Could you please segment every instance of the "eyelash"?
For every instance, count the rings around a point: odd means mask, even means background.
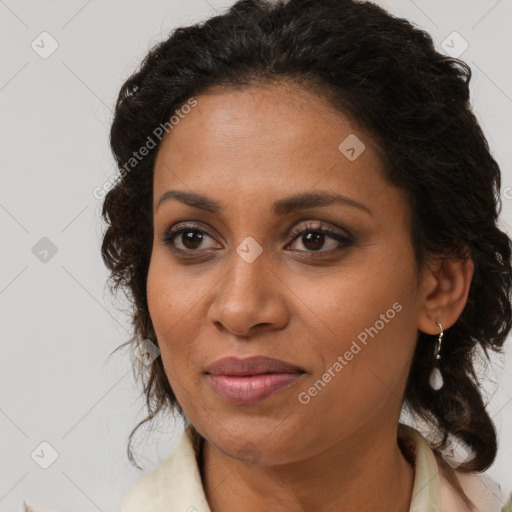
[[[300,250],[297,252],[304,252],[312,254],[318,253],[328,255],[342,250],[349,247],[355,242],[351,235],[344,236],[327,228],[322,227],[322,223],[315,223],[307,222],[306,225],[294,228],[290,233],[290,239],[287,245],[294,241],[302,235],[309,233],[318,233],[326,235],[330,238],[336,240],[340,245],[333,249],[325,251],[320,250],[316,251]],[[169,229],[165,234],[162,241],[171,248],[172,251],[179,253],[192,253],[201,251],[201,249],[180,249],[174,246],[173,241],[179,235],[185,232],[198,232],[212,238],[207,232],[202,229],[196,224],[187,224]]]

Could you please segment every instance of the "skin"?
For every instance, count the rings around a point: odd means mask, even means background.
[[[402,398],[419,329],[436,336],[440,319],[445,330],[454,324],[464,307],[473,271],[472,260],[446,260],[419,271],[415,265],[410,234],[410,208],[405,194],[386,181],[373,139],[345,115],[331,108],[323,99],[292,84],[280,83],[237,90],[217,87],[197,97],[198,104],[163,138],[154,167],[154,240],[147,284],[148,303],[167,377],[187,417],[206,440],[201,471],[204,489],[212,512],[229,510],[260,511],[409,511],[415,471],[401,453],[396,441]],[[219,397],[204,372],[207,365],[227,355],[247,356],[264,355],[296,364],[307,372],[295,383],[252,405],[232,405]],[[306,405],[299,402],[298,394],[308,390],[367,327],[372,326],[397,302],[402,308]],[[272,202],[297,193],[322,191],[341,193],[371,210],[371,214],[352,206],[333,204],[277,215],[271,211]],[[217,213],[205,212],[173,199],[157,204],[167,190],[195,191],[221,203],[223,209]],[[197,224],[206,234],[202,241],[187,244],[179,234],[173,244],[187,253],[179,256],[163,240],[168,229],[179,224]],[[315,244],[306,239],[308,221],[341,234],[351,233],[354,242],[343,245],[326,235]],[[351,133],[364,142],[366,149],[352,162],[337,147]],[[250,264],[235,251],[249,235],[257,241],[263,252]],[[289,237],[294,226],[306,230],[301,236]],[[256,455],[249,464],[244,454],[249,449]]]

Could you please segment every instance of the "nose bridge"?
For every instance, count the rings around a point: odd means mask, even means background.
[[[217,324],[221,324],[227,329],[234,333],[246,335],[251,328],[258,324],[270,324],[275,326],[286,321],[285,309],[278,296],[277,292],[273,287],[275,283],[268,268],[268,255],[254,238],[248,236],[239,243],[228,259],[230,267],[220,282],[214,302],[211,306],[209,313],[209,320]]]
[[[251,236],[247,236],[237,245],[230,258],[230,269],[226,276],[226,284],[230,289],[230,296],[233,297],[240,293],[247,301],[254,297],[263,289],[260,285],[267,281],[264,277],[265,269],[267,264],[268,256],[259,242]]]

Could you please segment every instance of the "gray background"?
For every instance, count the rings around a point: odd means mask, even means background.
[[[108,146],[108,131],[118,90],[152,45],[167,37],[172,27],[194,23],[233,3],[212,0],[164,1],[90,0],[70,1],[0,0],[0,34],[3,56],[0,79],[1,155],[0,223],[2,231],[0,286],[2,356],[0,360],[0,512],[18,511],[23,500],[46,511],[117,511],[129,485],[140,476],[125,457],[127,435],[143,415],[141,398],[124,352],[107,360],[108,354],[129,337],[129,318],[117,309],[127,306],[120,300],[114,303],[105,285],[107,275],[99,251],[103,226],[99,218],[101,204],[93,194],[116,170]],[[414,0],[390,0],[377,2],[431,32],[440,50],[446,42],[460,51],[464,39],[469,45],[461,56],[474,70],[472,103],[503,173],[503,227],[510,233],[512,186],[512,131],[511,0]],[[486,386],[500,441],[499,457],[488,474],[512,491],[512,356],[509,348],[507,357],[498,359],[486,374],[495,382]],[[173,450],[183,426],[165,417],[151,438],[136,437],[140,464],[149,470]],[[48,442],[59,455],[47,470],[38,465],[51,462],[52,449],[39,443]],[[52,37],[58,43],[57,51],[43,59],[41,53],[51,50]]]

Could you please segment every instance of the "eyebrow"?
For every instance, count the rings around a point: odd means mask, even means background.
[[[312,193],[302,193],[277,200],[272,205],[272,211],[277,215],[284,215],[294,211],[317,207],[326,206],[333,204],[340,204],[346,206],[350,206],[361,210],[373,217],[373,212],[366,206],[346,196],[336,193],[323,191]],[[217,214],[222,211],[222,206],[219,202],[201,194],[191,192],[176,190],[169,190],[162,195],[159,200],[155,211],[157,211],[164,202],[174,199],[191,207],[212,213]]]

